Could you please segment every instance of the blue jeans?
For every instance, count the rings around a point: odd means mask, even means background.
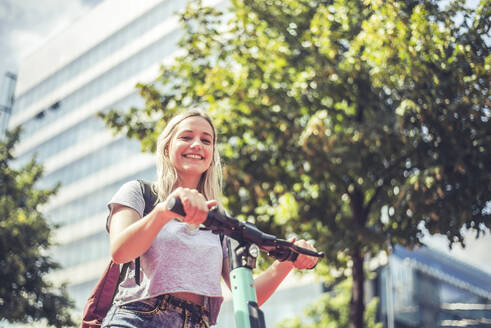
[[[191,315],[189,311],[168,302],[169,295],[161,295],[161,296],[134,302],[121,306],[117,306],[113,304],[102,323],[101,328],[168,328],[204,328],[209,327],[207,321],[207,317],[200,318]]]

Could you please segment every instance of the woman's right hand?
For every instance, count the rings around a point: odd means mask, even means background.
[[[203,195],[196,190],[185,188],[178,188],[169,195],[167,200],[156,205],[154,209],[142,219],[139,214],[135,209],[119,204],[114,204],[111,212],[110,235],[110,247],[113,260],[117,263],[125,263],[130,261],[141,255],[148,250],[158,233],[165,224],[176,217],[181,219],[189,225],[198,226],[206,220],[209,209],[217,204],[217,201],[206,201]],[[169,210],[167,205],[169,197],[176,197],[180,199],[187,216],[181,216]]]
[[[179,198],[183,206],[186,215],[182,216],[176,213],[171,212],[174,217],[182,218],[183,221],[191,225],[198,226],[206,220],[209,209],[217,205],[217,200],[211,200],[207,201],[204,196],[195,189],[183,188],[184,187],[179,187],[172,192],[164,203],[165,209],[169,211],[167,206],[169,198],[174,197]]]

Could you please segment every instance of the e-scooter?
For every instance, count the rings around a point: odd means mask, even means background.
[[[263,232],[254,225],[228,216],[221,212],[215,207],[209,211],[207,218],[204,223],[205,229],[217,234],[223,234],[228,236],[227,241],[230,265],[230,279],[236,328],[266,328],[263,312],[258,307],[252,271],[256,265],[256,261],[260,250],[280,261],[295,261],[299,254],[304,254],[317,257],[323,257],[324,253],[314,251],[296,246],[291,242]],[[184,216],[185,212],[179,198],[171,198],[168,203],[169,210]]]

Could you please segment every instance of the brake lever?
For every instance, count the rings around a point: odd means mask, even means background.
[[[313,251],[309,249],[298,246],[291,242],[286,240],[280,239],[276,239],[276,247],[272,248],[265,247],[264,250],[271,256],[275,258],[281,262],[286,261],[295,262],[298,257],[298,255],[302,254],[315,257],[321,258],[325,256],[324,252]],[[314,269],[316,265],[315,265],[308,269]]]

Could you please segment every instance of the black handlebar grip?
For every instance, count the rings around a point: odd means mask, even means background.
[[[286,261],[291,261],[292,263],[296,261],[298,257],[299,253],[293,252],[292,251],[286,259]],[[321,256],[318,257],[323,257],[325,253],[321,252],[317,254]],[[317,266],[317,262],[313,267],[306,269],[312,270]]]
[[[297,259],[299,254],[295,252],[291,252],[287,259],[285,260],[288,261],[295,262]]]
[[[179,198],[175,197],[171,197],[170,199],[169,197],[167,204],[167,208],[171,211],[182,216],[185,216],[186,214],[183,207],[182,203]]]

